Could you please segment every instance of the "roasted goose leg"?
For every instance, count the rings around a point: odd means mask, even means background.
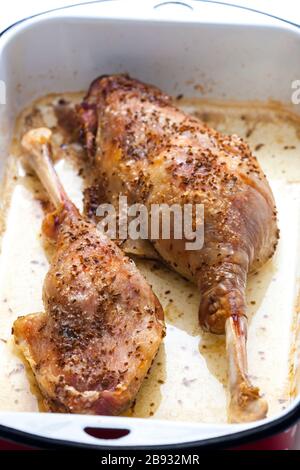
[[[82,104],[78,109],[89,157],[96,170],[101,187],[106,199],[116,204],[119,194],[127,195],[129,203],[137,202],[146,204],[149,208],[152,203],[180,204],[189,203],[203,203],[205,208],[204,247],[197,251],[186,251],[185,240],[178,240],[171,236],[169,240],[157,239],[152,241],[161,258],[177,271],[197,284],[201,293],[201,303],[199,311],[200,322],[203,327],[213,333],[226,335],[229,370],[229,421],[234,422],[249,421],[264,418],[267,412],[267,402],[260,397],[258,389],[252,385],[248,377],[246,348],[247,326],[245,291],[247,276],[250,270],[256,269],[273,255],[278,239],[275,204],[269,185],[256,159],[251,153],[248,146],[237,136],[225,136],[209,128],[198,119],[184,113],[173,105],[170,98],[157,89],[126,76],[103,76],[93,82]]]
[[[28,160],[42,182],[56,208],[55,212],[46,217],[43,224],[43,232],[55,241],[56,251],[44,283],[43,298],[45,313],[34,314],[18,318],[14,323],[13,332],[17,344],[31,366],[39,387],[50,409],[54,411],[95,414],[118,414],[127,407],[134,398],[156,354],[164,333],[163,312],[160,304],[151,289],[132,262],[105,236],[97,231],[95,225],[85,220],[68,198],[58,179],[49,156],[51,131],[43,128],[29,131],[21,141],[28,154]]]

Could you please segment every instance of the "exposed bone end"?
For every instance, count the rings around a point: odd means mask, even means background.
[[[238,423],[249,422],[258,420],[263,419],[266,417],[268,409],[268,405],[266,401],[260,396],[258,388],[253,386],[245,381],[241,381],[236,387],[235,392],[231,394],[231,398],[229,403],[228,412],[228,416],[229,422],[234,423]]]
[[[25,163],[28,163],[36,173],[44,186],[56,208],[64,206],[69,199],[62,186],[56,173],[52,163],[51,130],[44,127],[29,130],[23,137],[21,143],[28,153]]]
[[[247,331],[247,319],[243,316],[239,316],[235,318],[229,317],[226,321],[225,327],[226,331],[226,345],[229,369],[229,390],[230,396],[228,410],[228,420],[232,423],[240,423],[254,421],[265,418],[267,414],[268,408],[267,402],[260,396],[258,388],[252,385],[248,376],[246,345]]]
[[[21,143],[24,148],[29,152],[40,151],[41,146],[45,145],[50,143],[52,134],[51,130],[48,128],[43,127],[39,128],[33,129],[27,132],[23,137]]]

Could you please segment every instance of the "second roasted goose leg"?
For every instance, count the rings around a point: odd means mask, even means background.
[[[55,212],[47,216],[43,224],[43,232],[54,240],[56,250],[44,283],[43,291],[44,313],[24,316],[15,321],[13,331],[15,340],[31,367],[43,396],[50,410],[77,413],[102,414],[117,414],[126,408],[135,397],[146,374],[156,354],[164,333],[163,311],[153,292],[132,261],[125,257],[115,244],[97,230],[95,225],[84,219],[67,196],[50,161],[50,130],[42,128],[30,131],[23,138],[22,143],[28,154],[29,162],[40,178],[56,208]]]

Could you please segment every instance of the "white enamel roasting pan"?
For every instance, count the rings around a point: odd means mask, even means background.
[[[297,26],[268,16],[221,4],[189,0],[181,2],[111,0],[71,7],[45,13],[19,22],[2,33],[0,45],[0,79],[6,83],[6,105],[0,105],[0,141],[1,171],[4,165],[17,113],[34,99],[51,92],[84,90],[97,75],[126,71],[144,81],[155,84],[171,94],[193,95],[189,80],[196,77],[200,70],[205,71],[206,79],[214,84],[206,91],[205,98],[243,100],[266,100],[270,98],[290,104],[292,81],[300,77],[300,30]],[[115,448],[211,446],[230,447],[243,442],[256,440],[289,428],[300,418],[300,399],[299,395],[286,410],[276,417],[245,425],[220,425],[162,421],[121,417],[88,416],[60,414],[0,412],[0,436],[44,447],[54,445]],[[98,429],[98,438],[86,433],[87,428]]]

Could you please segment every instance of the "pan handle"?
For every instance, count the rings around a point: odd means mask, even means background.
[[[0,436],[14,440],[25,442],[41,447],[48,447],[52,444],[69,446],[82,445],[88,446],[118,448],[172,445],[180,443],[203,441],[207,439],[228,435],[228,425],[216,425],[160,421],[149,419],[118,417],[60,414],[51,413],[2,412],[0,416]],[[246,425],[233,425],[230,430],[234,433],[250,427]]]
[[[259,422],[229,425],[225,424],[212,424],[180,422],[121,417],[97,416],[26,412],[0,412],[0,437],[40,448],[59,447],[83,447],[91,449],[117,449],[160,448],[164,446],[178,446],[195,445],[199,448],[206,447],[209,441],[220,447],[232,447],[238,438],[247,436],[247,440],[256,440],[267,435],[271,435],[291,426],[296,423],[300,405],[298,399],[288,414],[275,419],[266,419]]]
[[[82,17],[89,17],[105,19],[113,18],[122,20],[126,19],[133,20],[145,20],[200,23],[212,23],[216,24],[219,20],[221,23],[254,24],[272,24],[280,19],[259,11],[219,2],[212,2],[203,0],[128,0],[101,0],[97,2],[79,4],[68,8],[64,8],[57,11],[54,10],[48,14],[55,16],[55,14],[68,16],[72,15]]]

